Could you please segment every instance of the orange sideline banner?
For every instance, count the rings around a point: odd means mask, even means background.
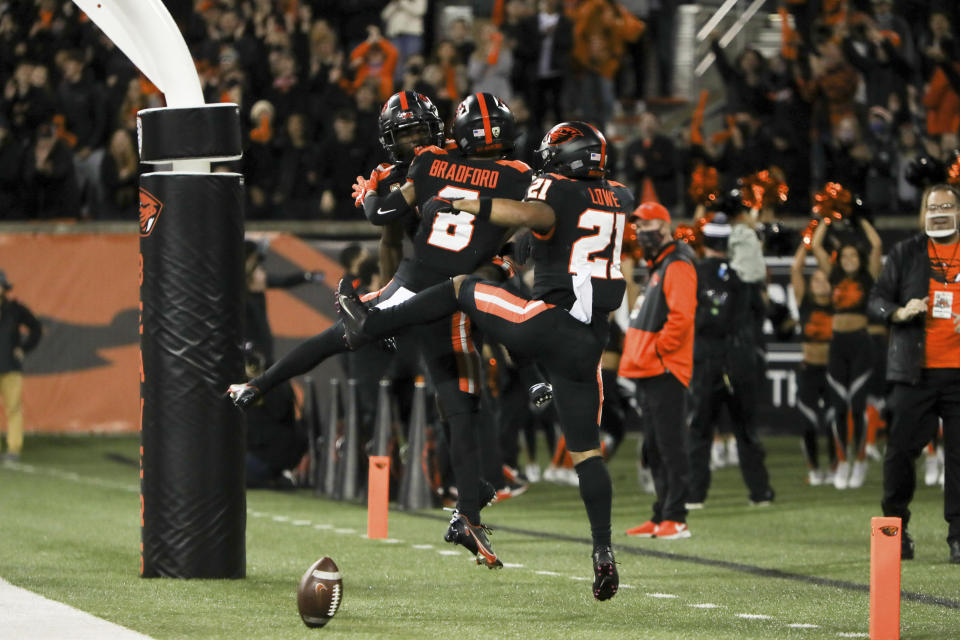
[[[24,401],[25,432],[54,433],[133,433],[139,429],[138,234],[80,234],[0,233],[0,267],[14,286],[9,295],[25,304],[42,322],[44,333],[41,343],[25,360]],[[249,234],[253,237],[270,240],[266,266],[281,273],[297,270],[324,271],[324,286],[267,291],[268,315],[278,343],[277,355],[284,353],[289,346],[330,326],[333,313],[331,287],[335,287],[343,272],[335,261],[290,234]],[[0,423],[5,427],[5,412],[0,410]]]

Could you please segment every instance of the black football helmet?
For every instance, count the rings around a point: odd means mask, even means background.
[[[516,124],[512,112],[504,101],[490,93],[475,93],[464,99],[458,106],[452,128],[453,137],[462,154],[469,155],[494,151],[508,152],[513,149],[516,132]]]
[[[401,91],[391,96],[383,105],[379,118],[379,140],[394,162],[401,163],[409,162],[413,156],[413,147],[429,145],[443,146],[444,140],[444,127],[436,106],[424,94],[408,91]],[[398,142],[398,134],[414,127],[422,127],[422,135],[410,149],[403,149]]]
[[[607,158],[607,144],[604,136],[597,128],[585,122],[574,121],[560,123],[551,128],[544,137],[537,152],[543,172],[554,172],[564,176],[578,179],[589,178],[600,178],[605,175]]]

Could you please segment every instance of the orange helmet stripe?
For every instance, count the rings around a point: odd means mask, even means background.
[[[588,126],[590,126],[598,136],[601,141],[601,158],[600,169],[604,169],[607,157],[606,150],[606,143],[605,138],[602,134],[597,128],[592,125],[588,123]]]
[[[488,144],[492,142],[492,134],[488,109],[484,97],[482,93],[478,93],[476,94],[482,117],[485,136],[485,142]]]
[[[404,110],[408,110],[409,106],[406,93],[405,91],[401,91],[399,94],[401,108]]]

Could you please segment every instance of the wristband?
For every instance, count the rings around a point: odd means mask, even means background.
[[[475,218],[482,220],[489,220],[491,216],[492,204],[492,198],[479,198],[479,208]]]

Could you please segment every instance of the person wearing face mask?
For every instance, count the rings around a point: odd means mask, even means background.
[[[630,536],[667,539],[689,538],[691,534],[686,524],[689,468],[685,443],[686,416],[685,399],[693,368],[694,329],[697,301],[697,275],[693,262],[693,251],[684,243],[672,239],[670,213],[661,204],[648,202],[640,205],[634,214],[638,219],[637,239],[650,268],[649,282],[640,309],[633,317],[627,332],[618,375],[636,380],[638,405],[642,408],[645,434],[641,455],[645,466],[654,476],[656,499],[651,520],[626,531]]]
[[[913,559],[916,546],[907,531],[910,518],[909,504],[915,491],[916,481],[915,459],[936,433],[939,417],[942,421],[945,458],[944,517],[948,524],[949,562],[960,565],[960,233],[958,229],[960,189],[950,184],[937,184],[925,190],[919,215],[923,233],[901,241],[892,248],[870,297],[869,308],[871,315],[888,323],[891,329],[887,363],[887,379],[892,385],[888,398],[892,421],[884,462],[882,510],[884,515],[902,518],[901,558]]]

